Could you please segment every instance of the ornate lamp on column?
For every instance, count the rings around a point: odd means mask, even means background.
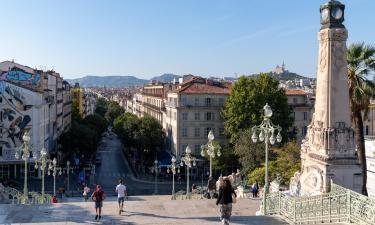
[[[172,172],[172,198],[170,199],[175,200],[176,200],[175,189],[175,175],[176,173],[180,173],[180,169],[178,165],[176,165],[176,158],[173,156],[171,160],[171,165],[169,165],[167,171],[168,173]]]
[[[50,175],[51,174],[50,172],[51,170],[53,178],[54,182],[52,183],[54,183],[53,187],[54,191],[53,189],[53,195],[56,195],[56,176],[58,175],[62,175],[62,168],[57,166],[57,160],[58,159],[54,158],[51,163],[51,160],[48,168],[49,172],[48,170],[48,175]]]
[[[42,191],[43,201],[45,201],[45,197],[44,199],[45,193],[45,170],[47,166],[47,164],[50,160],[48,159],[47,154],[48,154],[45,148],[46,147],[43,147],[40,152],[40,159],[36,161],[35,166],[36,169],[38,169],[38,163],[40,163],[39,167],[42,173]]]
[[[181,161],[180,166],[183,166],[184,164],[185,163],[187,171],[187,180],[186,193],[186,197],[188,198],[192,197],[190,195],[189,178],[189,168],[193,167],[191,166],[196,166],[196,159],[195,157],[191,155],[191,150],[189,146],[187,146],[185,152],[186,153],[185,156],[181,157]]]
[[[264,140],[265,146],[265,181],[263,197],[262,206],[262,210],[264,215],[266,215],[266,207],[267,209],[266,203],[267,205],[266,198],[269,190],[268,169],[268,146],[269,142],[272,146],[276,141],[281,143],[282,137],[280,133],[281,132],[281,128],[282,127],[273,125],[273,124],[270,119],[273,113],[270,106],[266,104],[263,109],[264,109],[264,118],[262,123],[258,126],[254,126],[252,129],[253,134],[252,135],[252,139],[254,143],[257,142],[258,138],[258,133],[256,132],[259,132],[259,141],[263,142]],[[277,133],[276,138],[275,135],[276,131]]]
[[[213,133],[211,129],[208,135],[208,142],[206,145],[202,145],[201,148],[201,153],[202,157],[205,157],[207,153],[208,157],[209,155],[210,167],[210,172],[209,176],[212,176],[212,159],[216,157],[216,156],[219,157],[221,156],[221,148],[219,144],[216,148],[213,144],[213,142],[215,138]]]
[[[17,149],[15,153],[15,157],[16,159],[20,159],[22,154],[22,160],[24,160],[24,182],[23,195],[21,201],[22,203],[27,204],[29,199],[28,198],[28,181],[27,183],[28,175],[28,161],[30,157],[30,138],[29,131],[26,131],[23,136],[22,138],[24,143],[23,144],[21,148],[23,149]]]

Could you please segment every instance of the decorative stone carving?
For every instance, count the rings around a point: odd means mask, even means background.
[[[300,196],[301,187],[300,176],[301,176],[300,172],[296,171],[298,172],[295,172],[294,176],[290,179],[290,183],[289,187],[290,193],[292,196]],[[302,170],[303,172],[303,169]]]

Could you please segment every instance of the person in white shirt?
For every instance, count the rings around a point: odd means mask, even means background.
[[[121,179],[120,178],[119,183],[116,187],[116,191],[118,194],[118,201],[119,209],[119,213],[120,215],[122,211],[123,213],[123,208],[125,197],[127,197],[127,189],[125,185],[123,184],[123,180]]]

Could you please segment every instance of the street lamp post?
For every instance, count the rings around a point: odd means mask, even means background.
[[[42,195],[44,200],[45,190],[45,170],[47,166],[47,164],[49,160],[47,157],[47,152],[44,146],[41,150],[40,154],[40,159],[36,161],[35,165],[35,169],[38,169],[38,161],[40,164],[39,168],[41,169],[42,175]]]
[[[66,164],[67,168],[66,166],[67,180],[67,192],[69,192],[70,182],[70,173],[73,173],[73,167],[70,167],[70,161],[68,160]]]
[[[264,109],[264,117],[263,121],[260,125],[252,127],[252,140],[255,144],[256,143],[258,139],[258,133],[256,132],[259,132],[259,141],[262,142],[264,141],[265,145],[265,181],[263,197],[262,203],[263,209],[263,214],[266,215],[266,210],[267,208],[266,203],[266,198],[269,191],[268,170],[268,154],[269,142],[272,146],[277,140],[277,142],[281,142],[282,138],[281,133],[280,133],[282,129],[279,125],[276,126],[272,123],[270,119],[272,115],[272,111],[270,105],[266,104],[263,109]],[[277,133],[276,138],[275,135],[276,131]]]
[[[53,162],[50,162],[48,170],[48,175],[50,175],[50,171],[52,171],[53,179],[54,180],[53,185],[53,194],[55,197],[56,193],[56,177],[58,169],[59,171],[59,175],[63,174],[62,173],[62,168],[58,167],[57,166],[57,159],[55,158],[51,161]]]
[[[213,133],[212,130],[210,130],[208,136],[208,142],[206,145],[202,145],[201,148],[201,156],[204,157],[205,157],[205,151],[209,157],[210,165],[210,172],[209,176],[212,176],[212,159],[216,157],[216,156],[220,157],[221,155],[221,148],[219,144],[216,148],[213,144],[213,142],[215,138]]]
[[[175,200],[176,200],[175,189],[175,176],[176,172],[179,173],[180,173],[180,169],[178,165],[176,165],[176,158],[173,156],[171,160],[171,165],[168,166],[168,170],[167,171],[168,173],[172,172],[172,198],[170,199]],[[176,170],[177,168],[177,172]]]
[[[22,154],[22,160],[24,160],[24,167],[25,165],[24,174],[24,180],[23,197],[22,201],[25,203],[29,202],[28,201],[28,182],[27,184],[28,167],[27,169],[28,163],[27,161],[30,157],[30,147],[29,149],[30,140],[29,131],[26,131],[23,136],[22,138],[24,143],[23,142],[22,150],[17,149],[15,153],[15,157],[16,159],[20,159]]]
[[[181,157],[181,161],[180,166],[183,166],[184,164],[185,163],[187,171],[187,178],[186,195],[188,197],[190,197],[189,177],[189,168],[193,167],[191,166],[196,166],[196,159],[195,157],[191,155],[191,150],[189,146],[187,146],[185,152],[186,153],[185,156]]]
[[[155,181],[154,195],[156,195],[158,194],[158,183],[157,179],[158,173],[158,163],[160,163],[156,160],[155,159],[154,164],[155,180]]]

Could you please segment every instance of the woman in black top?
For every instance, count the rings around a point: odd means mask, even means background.
[[[232,196],[237,198],[236,194],[233,189],[230,180],[226,176],[223,180],[223,184],[220,188],[219,191],[219,195],[216,202],[216,206],[220,204],[220,211],[221,215],[220,218],[222,222],[224,225],[228,225],[231,216],[232,208],[232,203],[233,201]]]

